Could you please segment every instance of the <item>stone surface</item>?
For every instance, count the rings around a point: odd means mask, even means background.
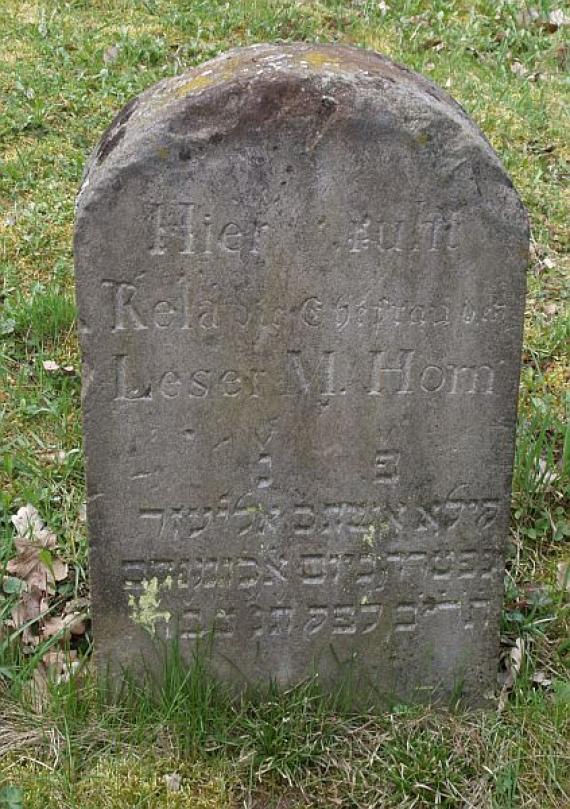
[[[150,655],[155,639],[177,636],[188,654],[199,639],[212,640],[212,663],[221,676],[237,684],[270,678],[289,684],[317,670],[324,682],[339,682],[350,669],[360,686],[387,697],[431,699],[461,692],[470,704],[483,703],[495,686],[505,543],[507,534],[528,238],[525,211],[487,140],[456,103],[428,81],[374,53],[340,46],[261,46],[235,51],[152,88],[121,110],[90,160],[78,201],[75,253],[83,360],[85,441],[95,638],[99,661],[122,665]]]

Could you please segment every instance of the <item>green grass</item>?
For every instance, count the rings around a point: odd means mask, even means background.
[[[563,2],[533,2],[542,17],[532,24],[525,2],[392,0],[385,11],[378,2],[324,2],[187,0],[2,0],[0,14],[0,569],[14,554],[11,514],[30,501],[59,538],[59,554],[71,565],[68,579],[57,586],[56,605],[87,594],[85,528],[81,515],[84,492],[79,409],[80,377],[74,318],[72,252],[73,205],[85,158],[120,106],[148,86],[231,47],[261,41],[336,41],[374,48],[422,72],[448,90],[478,123],[503,161],[530,212],[532,235],[510,546],[503,625],[506,652],[521,637],[526,652],[510,698],[501,714],[457,714],[406,708],[357,718],[321,694],[313,681],[287,692],[251,695],[235,706],[199,667],[189,675],[173,662],[170,682],[162,692],[132,688],[112,707],[90,674],[51,689],[41,711],[27,704],[30,677],[46,649],[22,650],[21,634],[1,627],[19,596],[6,581],[0,599],[0,674],[5,725],[0,725],[0,808],[9,804],[8,784],[23,791],[27,806],[126,807],[295,807],[557,807],[569,805],[568,739],[570,642],[568,599],[556,584],[557,566],[568,558],[570,453],[569,400],[568,226],[568,27],[550,33],[542,22]],[[182,791],[167,793],[162,775],[176,771],[183,777]],[[75,371],[45,371],[46,360]]]
[[[87,670],[63,686],[53,687],[41,715],[22,699],[4,701],[5,729],[0,738],[0,751],[6,749],[4,782],[21,788],[31,809],[47,807],[195,807],[281,806],[332,807],[510,807],[521,806],[560,807],[570,774],[566,738],[569,729],[568,694],[560,683],[547,695],[519,684],[507,715],[500,717],[491,713],[461,714],[395,705],[390,713],[349,714],[344,694],[324,695],[313,678],[287,691],[270,686],[235,699],[208,675],[206,660],[199,658],[193,668],[185,667],[173,649],[166,660],[162,686],[125,680],[121,696],[112,698]],[[169,794],[163,777],[173,771],[182,777],[182,791]],[[277,803],[286,795],[289,802]]]

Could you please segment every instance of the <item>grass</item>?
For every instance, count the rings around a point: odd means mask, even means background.
[[[286,691],[272,687],[246,695],[238,703],[209,676],[203,659],[190,670],[182,664],[174,648],[165,662],[164,686],[127,681],[120,698],[113,700],[88,672],[52,690],[40,716],[25,701],[11,702],[0,750],[7,749],[4,778],[24,790],[28,807],[177,807],[300,806],[313,807],[457,807],[559,806],[568,772],[565,738],[568,728],[567,695],[560,684],[547,696],[520,684],[508,715],[499,717],[493,713],[461,714],[395,705],[390,713],[351,715],[346,710],[343,695],[323,695],[314,679]],[[170,793],[163,777],[174,772],[182,778],[182,790]]]
[[[568,598],[556,582],[558,565],[568,560],[570,451],[568,268],[568,28],[550,32],[545,20],[563,3],[498,1],[304,2],[264,0],[229,3],[216,0],[47,0],[40,2],[5,0],[0,4],[0,456],[0,566],[14,555],[11,514],[30,501],[59,538],[59,554],[70,564],[70,576],[57,586],[59,603],[88,593],[79,403],[80,381],[74,314],[71,242],[74,198],[86,157],[118,108],[152,83],[237,45],[261,41],[336,41],[374,48],[428,75],[454,96],[482,128],[503,161],[530,212],[532,235],[510,547],[503,628],[506,655],[518,639],[524,641],[522,667],[502,713],[457,714],[399,707],[388,713],[355,717],[321,694],[312,680],[286,693],[252,694],[235,706],[199,666],[190,675],[171,660],[171,679],[163,692],[134,688],[112,707],[88,670],[67,684],[51,685],[41,710],[29,702],[29,681],[47,646],[24,654],[18,634],[0,629],[0,670],[4,724],[0,726],[0,807],[14,805],[20,789],[27,807],[221,806],[286,807],[557,807],[569,805],[568,741],[570,644]],[[5,580],[0,602],[0,623],[20,596]],[[181,791],[167,791],[163,776],[176,771],[182,778]],[[55,362],[67,372],[45,370],[45,361]]]

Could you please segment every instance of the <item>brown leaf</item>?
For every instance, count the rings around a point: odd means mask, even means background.
[[[64,651],[59,649],[53,649],[53,648],[46,652],[42,659],[43,664],[49,669],[53,669],[62,668],[77,659],[77,651],[75,650]]]
[[[84,620],[85,616],[78,612],[72,612],[64,615],[62,619],[65,627],[72,635],[81,635],[85,633],[85,625]]]
[[[46,592],[55,592],[55,583],[66,579],[68,572],[68,565],[56,556],[52,557],[50,565],[40,559],[41,548],[36,547],[28,550],[14,559],[8,562],[6,568],[8,572],[20,578],[27,583],[29,587],[35,587]]]
[[[570,50],[567,43],[561,43],[556,49],[555,54],[558,65],[561,70],[566,70],[568,67],[569,56]]]
[[[536,8],[529,8],[527,7],[519,12],[516,16],[516,21],[519,26],[527,28],[538,23],[540,19],[540,10]]]
[[[51,463],[62,463],[66,460],[68,453],[63,450],[55,450],[51,451],[47,451],[42,453],[42,457],[47,461]]]
[[[59,557],[43,553],[55,548],[57,541],[56,536],[44,525],[37,511],[31,504],[20,509],[11,519],[17,531],[15,542],[18,555],[7,563],[6,569],[10,573],[26,581],[29,587],[36,587],[44,591],[54,591],[56,582],[64,580],[68,573],[68,566]]]
[[[66,627],[63,619],[59,616],[52,616],[44,621],[41,633],[44,638],[52,637],[57,634],[64,631]]]
[[[9,560],[6,566],[7,572],[24,580],[38,564],[38,549],[34,546],[30,546],[29,548],[20,552],[16,558]]]
[[[77,659],[77,650],[64,651],[56,649],[52,649],[41,659],[47,673],[55,679],[59,683],[67,681],[71,675],[80,667],[80,663]]]
[[[177,773],[172,773],[162,776],[168,791],[176,792],[180,791],[182,783],[181,776]]]
[[[566,15],[562,9],[558,9],[550,12],[548,17],[548,21],[551,27],[557,30],[562,27],[566,26],[570,24],[570,16]]]
[[[50,638],[62,632],[63,637],[68,638],[70,634],[78,636],[85,634],[84,616],[79,613],[70,613],[62,616],[51,616],[44,621],[41,631],[42,638]]]
[[[33,671],[32,679],[29,683],[29,690],[32,703],[37,712],[42,713],[48,701],[48,676],[44,667],[40,664]]]
[[[422,49],[426,50],[438,48],[439,50],[439,46],[443,46],[443,41],[439,38],[433,37],[425,40],[422,44]]]
[[[48,577],[48,571],[46,567],[40,563],[36,554],[36,564],[27,575],[22,577],[26,582],[29,588],[34,587],[44,592],[54,589],[50,585]]]
[[[22,634],[22,642],[27,645],[36,645],[38,640],[37,636],[33,630],[33,622],[37,621],[47,608],[43,593],[38,587],[33,586],[27,591],[23,592],[19,600],[14,606],[11,613],[12,623],[15,629],[23,629]]]
[[[69,624],[69,630],[73,636],[78,637],[84,635],[86,630],[86,626],[84,620],[84,616],[77,615],[74,620],[74,621]]]
[[[61,560],[61,559],[57,557],[53,557],[52,562],[50,573],[52,573],[53,577],[56,582],[62,581],[66,579],[68,574],[68,565]]]
[[[85,612],[89,610],[90,604],[90,599],[87,597],[79,597],[74,599],[69,600],[65,605],[64,610],[65,613],[78,612]]]
[[[113,62],[118,58],[119,52],[119,47],[116,45],[111,45],[105,52],[103,56],[103,60],[105,64],[109,64]]]
[[[512,679],[507,678],[501,690],[499,697],[497,709],[498,713],[503,712],[507,704],[509,694],[512,689]]]
[[[56,541],[56,537],[45,525],[41,519],[37,510],[33,505],[29,504],[20,508],[16,514],[12,516],[11,520],[17,532],[17,536],[15,543],[17,548],[26,547],[25,543],[50,548],[55,547]]]
[[[504,710],[507,704],[509,695],[514,685],[517,676],[521,668],[524,652],[524,644],[523,640],[519,638],[509,652],[506,664],[507,672],[505,680],[500,692],[497,709],[500,714]]]
[[[518,61],[514,61],[510,66],[511,72],[515,74],[518,78],[524,78],[528,74],[528,70],[522,63]]]
[[[539,670],[534,673],[532,677],[532,682],[537,685],[547,688],[552,684],[552,680],[547,675],[544,671]]]
[[[516,677],[520,671],[524,655],[524,642],[520,637],[515,641],[515,646],[511,649],[510,656],[510,672],[513,676],[514,680]]]
[[[557,581],[558,587],[562,590],[566,590],[570,593],[570,560],[566,560],[558,563],[557,568]]]

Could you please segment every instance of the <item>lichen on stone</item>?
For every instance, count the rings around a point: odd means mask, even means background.
[[[153,577],[150,581],[145,579],[141,581],[142,592],[138,597],[132,594],[129,597],[128,603],[131,620],[146,630],[154,637],[156,630],[156,624],[160,621],[169,622],[171,617],[168,611],[160,609],[160,602],[159,597],[161,589],[170,589],[172,585],[172,581],[169,576],[162,585],[159,585],[157,577]]]
[[[375,525],[371,523],[364,534],[362,540],[363,544],[367,545],[367,546],[372,548],[374,545],[374,541],[376,530]]]

